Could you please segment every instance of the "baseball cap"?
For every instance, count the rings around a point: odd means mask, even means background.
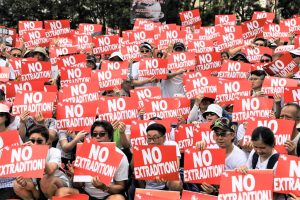
[[[143,47],[148,49],[152,51],[153,49],[151,45],[152,44],[150,44],[147,42],[142,42],[140,46],[141,49]]]
[[[230,60],[237,61],[241,61],[246,63],[250,63],[248,59],[247,58],[246,54],[245,54],[241,52],[237,52],[231,59],[230,57]]]
[[[228,118],[222,117],[218,119],[210,126],[211,129],[215,131],[217,129],[222,129],[220,130],[235,132],[234,126],[235,127]]]
[[[115,57],[117,57],[123,61],[124,60],[122,55],[121,52],[114,52],[110,55],[109,60],[110,60]]]

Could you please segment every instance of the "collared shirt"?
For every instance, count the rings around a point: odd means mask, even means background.
[[[4,188],[8,188],[13,187],[13,180],[14,182],[15,178],[0,178],[0,189]]]

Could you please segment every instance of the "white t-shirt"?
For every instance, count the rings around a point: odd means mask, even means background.
[[[254,169],[267,169],[267,165],[269,160],[271,156],[277,153],[277,152],[274,148],[272,155],[269,156],[268,159],[264,160],[266,161],[261,162],[260,156],[258,157],[258,161],[256,165],[256,168]],[[252,164],[253,156],[255,152],[254,148],[250,153],[247,161],[247,168],[252,169],[253,169],[252,166]],[[277,161],[273,168],[274,169],[278,168],[277,167],[278,162]]]
[[[234,147],[231,153],[226,157],[225,162],[225,170],[232,170],[246,165],[247,161],[248,158],[246,153],[238,147],[235,145],[233,145]]]
[[[183,86],[182,74],[181,74],[172,78],[164,80],[161,81],[162,97],[166,98],[169,97],[174,97],[175,94],[180,94],[185,96],[185,94]]]
[[[129,165],[128,160],[126,156],[121,150],[116,147],[116,151],[122,154],[123,156],[120,165],[116,171],[116,172],[113,178],[113,181],[123,181],[128,180],[128,173]],[[109,193],[105,192],[104,192],[100,189],[94,187],[91,182],[86,182],[85,185],[84,190],[91,196],[99,199],[103,199],[109,195]]]

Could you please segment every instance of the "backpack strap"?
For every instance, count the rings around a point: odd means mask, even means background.
[[[274,166],[278,160],[279,156],[279,153],[275,153],[277,154],[274,154],[270,157],[267,165],[267,169],[273,169]]]
[[[258,155],[255,151],[252,158],[252,169],[255,169],[258,161],[259,156]]]

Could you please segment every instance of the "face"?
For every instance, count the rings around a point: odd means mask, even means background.
[[[142,58],[151,58],[152,57],[152,53],[151,50],[148,49],[144,47],[140,48],[141,59]]]
[[[260,40],[257,40],[254,44],[254,45],[259,46],[264,46],[264,41]]]
[[[297,119],[297,109],[293,106],[286,106],[282,108],[280,115],[280,119],[291,120],[295,120],[296,122],[294,126],[294,131],[296,127],[297,129],[297,126],[300,121],[300,119]]]
[[[217,128],[214,132],[216,138],[216,142],[219,147],[221,148],[225,148],[225,149],[231,146],[229,145],[232,145],[232,141],[234,138],[234,133]]]
[[[89,61],[87,61],[87,64],[86,64],[88,68],[94,69],[95,68],[95,64],[93,62]]]
[[[271,59],[270,58],[266,56],[262,56],[260,60],[261,63],[271,62]]]
[[[41,145],[45,145],[47,141],[46,140],[40,133],[34,133],[30,135],[29,140],[30,141],[34,144]]]
[[[255,90],[260,90],[262,86],[263,82],[263,79],[260,77],[255,75],[251,75],[249,79],[251,81],[252,85],[252,89]]]
[[[212,103],[208,100],[204,99],[205,100],[202,100],[199,106],[201,110],[207,110],[208,106]]]
[[[11,56],[16,57],[17,58],[22,56],[22,52],[21,51],[17,49],[13,49],[11,52]]]
[[[256,153],[263,158],[267,158],[271,155],[273,151],[273,147],[270,146],[265,144],[260,138],[258,141],[252,141],[253,147]]]
[[[228,55],[226,53],[222,53],[221,55],[221,59],[222,61],[227,60],[229,59]]]
[[[103,128],[104,127],[99,126],[95,127],[95,128],[91,134],[92,134],[92,138],[96,139],[97,142],[111,142],[110,137],[109,139],[107,131]]]
[[[212,112],[211,113],[207,113],[206,116],[207,123],[208,122],[212,124],[220,117],[218,115]]]
[[[163,145],[165,141],[165,136],[161,136],[161,135],[158,131],[154,130],[151,130],[147,132],[147,136],[146,137],[148,138],[146,138],[148,145]]]

